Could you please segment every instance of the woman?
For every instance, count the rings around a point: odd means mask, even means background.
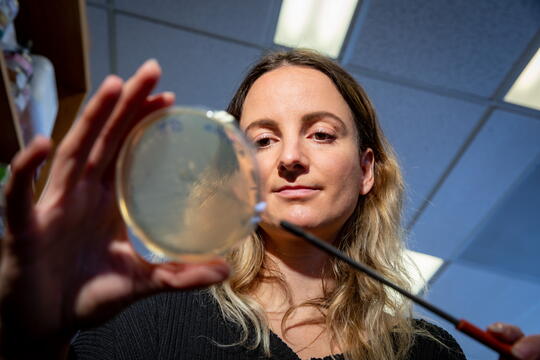
[[[257,233],[226,256],[233,271],[230,280],[219,284],[230,274],[230,266],[220,258],[200,265],[144,263],[134,252],[127,240],[126,230],[116,207],[113,182],[117,151],[130,129],[148,113],[173,104],[173,94],[149,95],[161,75],[156,61],[147,61],[125,85],[118,77],[109,76],[57,150],[51,169],[51,179],[38,206],[32,204],[31,176],[52,148],[46,139],[37,139],[13,161],[13,177],[6,191],[8,234],[3,244],[0,280],[2,353],[6,357],[67,357],[70,340],[78,329],[99,325],[96,329],[81,332],[69,356],[81,358],[210,358],[237,359],[269,356],[307,359],[334,354],[352,359],[463,358],[458,346],[444,331],[427,323],[410,320],[410,306],[376,282],[354,272],[280,229],[276,221],[283,219],[296,223],[369,265],[401,285],[408,286],[401,261],[400,219],[402,184],[396,161],[378,126],[371,104],[355,81],[335,63],[312,52],[296,51],[267,55],[251,70],[228,107],[257,149],[268,207]],[[134,304],[111,321],[105,322],[132,302],[159,292],[213,285],[210,291],[165,293]],[[504,326],[497,332],[502,339],[532,342],[513,327]]]

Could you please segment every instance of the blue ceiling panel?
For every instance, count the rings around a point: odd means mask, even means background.
[[[509,190],[540,153],[540,120],[496,110],[490,117],[432,200],[413,227],[411,234],[413,247],[420,251],[447,259],[454,257],[466,247],[473,231],[494,206],[499,198]]]
[[[90,59],[91,91],[90,94],[94,92],[98,88],[104,77],[111,73],[109,58],[109,43],[108,28],[107,13],[104,9],[89,6],[87,9],[88,25],[90,33],[89,41]]]
[[[162,91],[166,90],[176,92],[177,104],[204,106],[219,109],[224,109],[251,63],[255,61],[260,55],[260,51],[252,48],[211,38],[161,25],[139,20],[128,16],[117,16],[118,69],[121,76],[126,77],[132,74],[143,61],[149,58],[156,58],[160,63],[163,69],[163,77],[158,89]]]
[[[440,307],[456,317],[467,319],[483,329],[493,322],[500,321],[519,325],[526,334],[540,333],[540,308],[538,300],[540,296],[540,283],[530,282],[502,275],[496,274],[462,264],[450,264],[433,284],[426,298],[434,304]],[[454,330],[452,325],[423,310],[417,309],[420,313],[425,314],[448,330],[458,340],[469,360],[492,360],[497,359],[495,352]]]
[[[410,1],[392,0],[370,1],[370,6],[366,7],[367,15],[359,18],[363,21],[359,31],[350,63],[381,72],[435,86],[462,91],[488,97],[493,94],[511,67],[525,50],[532,38],[540,29],[540,2],[536,0],[508,1],[478,0],[441,1],[421,0]]]
[[[493,271],[505,271],[510,274],[516,274],[540,283],[540,262],[539,258],[540,250],[540,156],[530,169],[505,197],[501,199],[494,210],[473,236],[472,242],[460,256],[460,260],[464,260],[485,266]]]
[[[272,44],[274,29],[278,17],[280,6],[280,1],[276,0],[257,1],[245,0],[207,0],[203,1],[197,0],[162,0],[154,3],[147,0],[115,0],[116,9],[124,10],[144,16],[206,32],[256,44],[261,43],[268,46]]]
[[[486,108],[480,105],[423,91],[365,77],[356,76],[374,103],[383,129],[390,142],[394,146],[403,169],[407,188],[406,218],[410,219],[423,203],[467,137],[472,131]]]

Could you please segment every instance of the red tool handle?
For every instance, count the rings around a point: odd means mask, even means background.
[[[456,329],[466,334],[496,351],[500,354],[511,359],[515,359],[511,352],[511,345],[507,343],[502,342],[486,331],[479,328],[473,324],[464,319],[460,319],[459,323],[456,325]]]

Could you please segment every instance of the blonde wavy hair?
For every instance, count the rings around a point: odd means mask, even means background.
[[[368,194],[359,198],[354,212],[343,227],[334,245],[352,258],[369,266],[403,288],[410,289],[410,282],[404,268],[401,217],[404,185],[398,163],[391,147],[385,138],[378,123],[373,106],[364,91],[350,75],[336,63],[322,55],[308,50],[291,50],[271,53],[263,57],[249,72],[229,104],[228,112],[240,120],[245,97],[253,84],[262,74],[283,66],[307,66],[320,71],[331,79],[352,110],[359,137],[359,152],[371,148],[374,153],[374,172],[375,184]],[[411,305],[399,295],[363,274],[353,270],[345,263],[332,259],[326,269],[324,278],[329,277],[335,285],[331,287],[323,284],[324,296],[290,308],[283,318],[281,329],[285,329],[288,316],[299,306],[309,306],[317,308],[323,317],[333,343],[338,345],[347,359],[403,359],[412,345],[415,330],[411,320]],[[251,348],[262,346],[266,354],[270,356],[270,331],[264,309],[249,293],[262,281],[267,279],[271,267],[265,256],[265,248],[259,230],[226,256],[234,269],[230,280],[210,289],[225,318],[239,325],[242,330],[238,343]],[[286,287],[279,275],[275,274],[272,278]]]

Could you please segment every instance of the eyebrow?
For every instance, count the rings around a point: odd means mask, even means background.
[[[321,118],[328,117],[333,119],[340,123],[340,125],[344,128],[346,128],[344,121],[338,116],[330,112],[326,111],[316,111],[318,112],[309,113],[303,116],[302,118],[302,122],[310,122]]]
[[[333,119],[340,123],[340,124],[345,130],[346,128],[344,121],[338,116],[330,112],[326,111],[318,111],[303,115],[301,121],[304,123],[308,123],[321,118],[328,117]],[[274,120],[268,118],[264,118],[255,121],[249,124],[244,131],[246,133],[251,129],[257,127],[276,128],[278,123]]]

